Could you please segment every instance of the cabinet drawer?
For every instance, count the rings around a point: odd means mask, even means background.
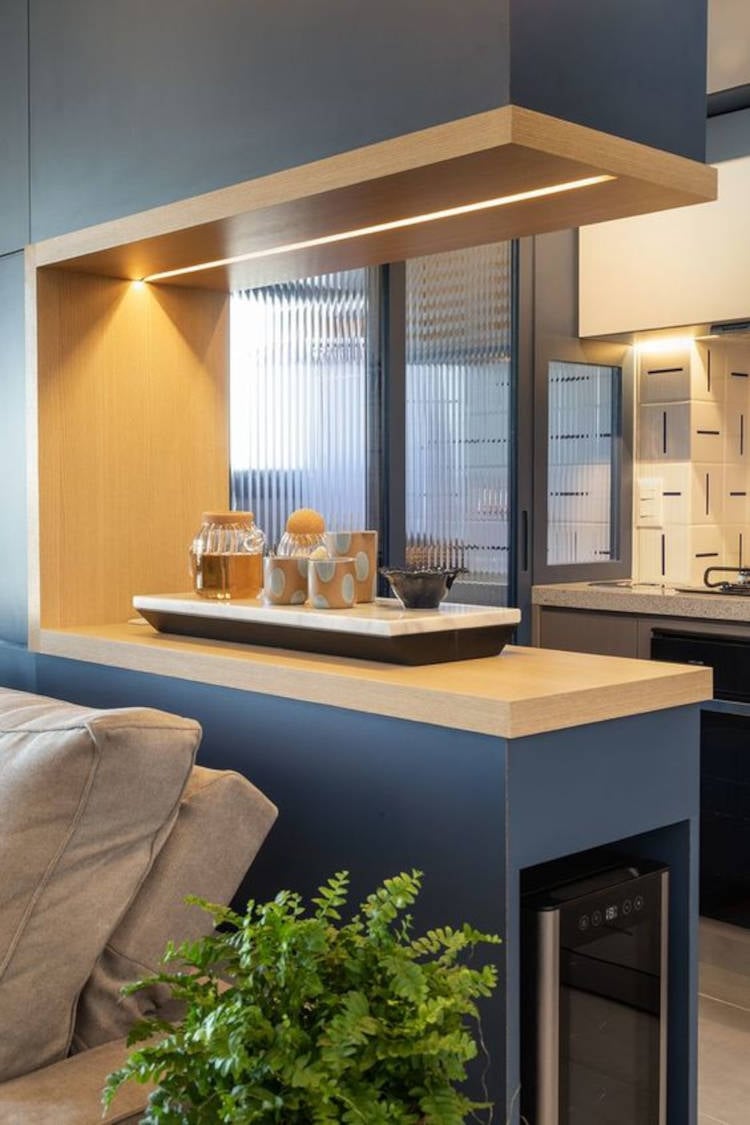
[[[540,615],[540,646],[546,648],[627,657],[637,657],[638,639],[637,618],[627,615],[542,607]]]

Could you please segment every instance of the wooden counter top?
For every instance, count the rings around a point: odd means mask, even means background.
[[[509,738],[514,738],[704,701],[712,697],[712,671],[706,668],[512,646],[498,656],[476,660],[417,667],[408,667],[158,634],[147,624],[125,624],[68,630],[41,630],[38,652],[285,698]]]

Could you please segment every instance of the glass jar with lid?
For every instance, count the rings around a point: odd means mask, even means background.
[[[323,516],[313,509],[301,508],[291,513],[286,522],[286,529],[279,542],[276,553],[279,557],[308,557],[319,548],[325,548],[325,522]]]
[[[253,512],[244,511],[212,511],[203,513],[201,527],[190,547],[190,565],[195,593],[202,597],[219,600],[243,599],[257,597],[263,584],[262,559],[265,543],[265,535],[255,524]]]

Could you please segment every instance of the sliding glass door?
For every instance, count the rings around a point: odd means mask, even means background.
[[[233,507],[253,510],[271,545],[279,540],[287,514],[296,507],[316,507],[333,530],[379,527],[384,563],[463,568],[452,596],[468,603],[506,604],[513,599],[514,381],[514,332],[515,254],[508,242],[412,260],[378,270],[359,270],[267,286],[233,295],[231,305],[231,474]]]

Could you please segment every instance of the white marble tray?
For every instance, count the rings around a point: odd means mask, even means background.
[[[433,610],[405,610],[396,599],[384,598],[346,610],[322,610],[307,606],[274,606],[255,599],[221,602],[201,598],[194,594],[135,595],[133,604],[140,614],[159,631],[278,647],[291,648],[400,663],[431,663],[497,654],[509,639],[522,614],[515,608],[493,608],[446,603]]]

